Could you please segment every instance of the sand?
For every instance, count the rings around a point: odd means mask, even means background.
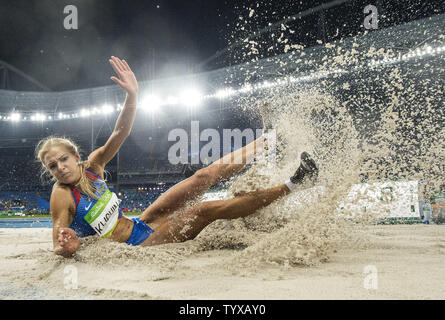
[[[50,229],[0,229],[0,299],[202,299],[206,300],[225,299],[295,300],[300,299],[445,299],[445,280],[443,267],[445,260],[445,225],[382,225],[365,227],[366,240],[336,249],[327,261],[313,266],[276,266],[265,264],[261,267],[240,272],[228,271],[223,264],[241,249],[208,249],[177,257],[171,266],[161,259],[148,264],[134,259],[131,254],[126,257],[115,254],[116,265],[104,260],[101,266],[101,258],[79,261],[75,259],[51,258],[52,241]],[[153,248],[127,248],[124,252],[138,251],[138,255],[146,251],[147,256],[153,255],[153,250],[175,251],[170,244]],[[77,271],[77,290],[70,280],[73,274],[72,269]],[[373,269],[377,274],[364,273]],[[190,246],[194,239],[182,247]],[[104,252],[105,257],[111,254]]]

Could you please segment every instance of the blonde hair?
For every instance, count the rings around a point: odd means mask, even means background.
[[[36,157],[42,166],[41,171],[41,179],[45,175],[51,176],[49,171],[44,162],[45,157],[52,147],[57,147],[61,146],[65,148],[68,152],[75,156],[79,154],[78,150],[79,150],[78,146],[68,138],[55,137],[51,136],[44,139],[39,142],[36,147]],[[100,198],[95,194],[96,190],[95,186],[87,176],[85,172],[86,168],[89,167],[89,163],[87,159],[78,163],[79,167],[80,167],[81,177],[79,181],[75,186],[79,189],[80,192],[85,194],[89,197],[95,199]],[[58,180],[52,176],[51,181],[55,182]]]

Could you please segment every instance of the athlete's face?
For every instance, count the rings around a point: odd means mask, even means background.
[[[53,146],[47,153],[44,158],[45,167],[46,166],[50,172],[52,176],[56,178],[58,182],[65,184],[75,184],[79,181],[80,177],[80,169],[78,163],[80,159],[78,155],[73,155],[72,153],[68,152],[66,148],[62,146]]]

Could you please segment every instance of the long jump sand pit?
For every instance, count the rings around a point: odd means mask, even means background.
[[[249,267],[235,265],[234,255],[245,249],[239,248],[224,249],[198,248],[198,239],[181,244],[162,245],[150,248],[133,247],[96,239],[81,249],[77,257],[69,259],[53,256],[50,229],[4,229],[0,231],[0,299],[202,299],[206,300],[221,299],[262,299],[269,300],[286,299],[445,299],[445,280],[443,268],[445,257],[445,226],[416,224],[412,225],[379,225],[360,228],[361,240],[336,248],[327,260],[313,265],[275,265],[266,263]]]

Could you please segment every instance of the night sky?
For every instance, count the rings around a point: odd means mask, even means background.
[[[323,3],[328,3],[333,1],[298,1],[292,0],[270,1],[187,0],[19,0],[0,0],[1,33],[0,38],[0,59],[24,72],[53,91],[72,90],[113,84],[109,77],[113,74],[108,62],[109,56],[114,55],[127,60],[140,81],[212,69],[212,63],[198,69],[200,63],[237,40],[280,20]],[[374,2],[379,3],[383,13],[381,26],[387,26],[443,12],[444,8],[443,1],[351,1],[340,8],[330,10],[326,17],[327,25],[327,40],[363,32],[362,20],[364,16],[362,9],[364,5]],[[317,17],[311,16],[293,27],[297,30],[294,40],[309,46],[320,37]],[[63,25],[66,15],[63,10],[66,5],[75,5],[78,11],[78,30],[66,30]],[[30,85],[21,78],[11,74],[8,89],[17,90],[30,90]],[[221,57],[218,67],[239,62],[236,57]],[[249,18],[250,8],[255,9],[255,14]]]
[[[220,47],[224,46],[224,41],[218,34],[218,28],[223,22],[218,9],[208,5],[212,1],[196,1],[186,5],[190,1],[120,1],[98,0],[78,1],[17,0],[1,2],[1,17],[2,27],[0,59],[18,68],[55,91],[111,84],[109,80],[112,70],[108,64],[108,57],[113,55],[125,58],[132,66],[137,67],[139,76],[150,78],[154,76],[171,75],[169,68],[187,72],[187,67],[196,62],[211,55]],[[77,30],[66,30],[62,22],[67,15],[62,12],[67,3],[77,6],[79,22]]]

